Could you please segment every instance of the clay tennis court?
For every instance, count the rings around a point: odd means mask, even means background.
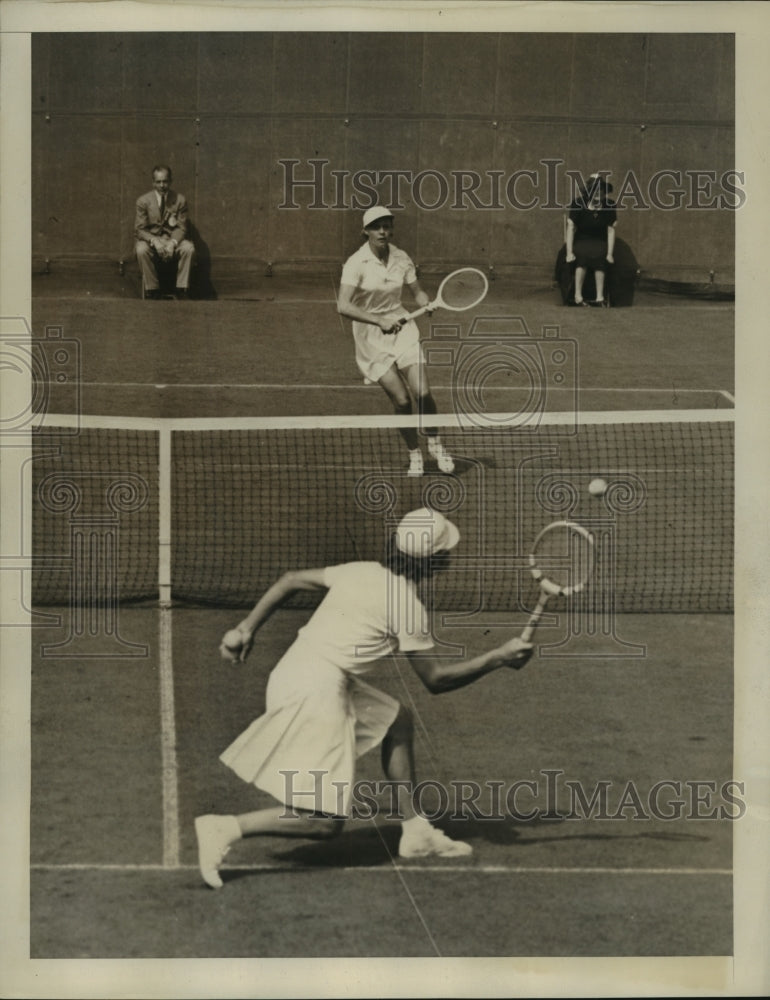
[[[149,646],[148,657],[134,661],[45,662],[35,664],[32,896],[32,957],[486,956],[711,955],[731,953],[731,822],[710,819],[673,821],[620,819],[514,821],[509,817],[442,821],[443,828],[473,843],[472,862],[400,862],[396,856],[398,824],[358,820],[337,841],[320,844],[273,839],[244,842],[227,858],[224,889],[215,894],[201,882],[197,867],[192,817],[210,808],[240,810],[267,803],[218,763],[218,754],[260,709],[266,675],[304,617],[285,612],[266,627],[247,670],[223,669],[214,646],[233,616],[218,610],[173,612],[177,814],[164,816],[157,612],[131,610],[120,615],[124,637]],[[643,797],[662,774],[725,781],[731,776],[730,618],[702,616],[633,616],[618,623],[624,637],[647,644],[650,656],[640,662],[534,662],[522,674],[501,674],[462,693],[431,699],[413,678],[387,666],[376,682],[397,697],[412,699],[423,729],[417,744],[423,777],[512,782],[553,769],[591,789],[599,778],[616,782],[615,796],[633,778]],[[379,777],[376,752],[362,759],[361,779]],[[177,857],[164,863],[164,839],[171,836]],[[523,813],[533,806],[525,791],[518,800]]]
[[[147,303],[139,299],[138,277],[134,270],[121,279],[116,270],[104,267],[83,275],[83,269],[35,276],[34,335],[42,337],[48,327],[76,333],[80,352],[79,403],[84,414],[116,413],[168,417],[283,416],[310,414],[388,414],[380,389],[364,385],[354,362],[349,324],[335,314],[339,269],[316,276],[293,272],[231,280],[227,296],[217,301]],[[510,277],[491,281],[482,316],[522,319],[532,342],[543,342],[543,327],[557,328],[561,337],[575,342],[578,355],[567,389],[579,387],[578,409],[696,409],[734,405],[734,302],[637,290],[632,308],[589,310],[565,309],[551,281],[521,283]],[[440,410],[452,412],[452,368],[444,351],[433,364],[430,347],[446,347],[446,332],[440,329],[426,342],[429,380]],[[485,409],[515,410],[518,402],[505,371],[487,374]],[[553,407],[576,406],[576,394],[552,391],[547,402]],[[54,412],[71,401],[53,384],[50,402]],[[432,295],[447,270],[421,279]],[[457,323],[457,314],[434,314],[435,325]],[[465,331],[479,310],[461,318]]]
[[[476,560],[494,563],[492,611],[471,586],[478,567],[461,563],[461,584],[445,581],[437,597],[437,635],[472,654],[519,632],[536,596],[524,581],[520,550],[497,534],[474,534],[471,496],[480,486],[502,511],[523,444],[508,451],[468,443],[460,430],[448,431],[460,460],[456,474],[405,485],[383,393],[359,382],[334,306],[332,282],[263,280],[249,302],[150,303],[118,298],[39,297],[33,317],[36,337],[54,322],[81,342],[83,413],[80,435],[38,473],[42,479],[79,461],[90,474],[140,474],[150,494],[144,507],[120,517],[120,606],[110,655],[101,657],[87,626],[65,650],[53,648],[74,634],[69,610],[48,597],[40,611],[61,616],[59,626],[36,629],[33,671],[32,957],[493,956],[730,955],[732,946],[732,818],[740,811],[721,794],[732,775],[732,615],[683,609],[666,595],[666,574],[685,579],[691,603],[705,590],[706,556],[683,573],[665,554],[684,528],[665,522],[668,499],[689,487],[710,496],[704,522],[685,521],[709,550],[714,526],[730,527],[731,463],[720,457],[721,480],[705,462],[716,426],[731,434],[733,305],[640,295],[631,310],[575,311],[559,307],[549,286],[523,297],[501,279],[478,314],[496,320],[520,316],[533,331],[558,324],[560,338],[578,345],[581,424],[625,438],[630,420],[640,443],[622,468],[648,483],[649,534],[622,551],[634,515],[617,519],[623,578],[620,600],[634,601],[634,571],[662,588],[653,613],[621,612],[563,651],[568,616],[557,610],[538,634],[539,653],[521,673],[501,672],[450,696],[430,697],[402,662],[384,662],[373,679],[416,712],[419,776],[443,784],[474,781],[484,788],[476,803],[441,815],[436,824],[474,844],[471,862],[398,860],[398,825],[381,815],[353,821],[339,840],[322,844],[257,838],[237,845],[223,867],[224,890],[214,894],[198,877],[192,819],[203,811],[243,811],[268,803],[218,762],[220,751],[261,711],[265,678],[311,610],[288,607],[266,624],[246,668],[234,668],[218,659],[218,640],[286,559],[313,563],[375,555],[377,516],[350,517],[352,485],[369,471],[392,477],[403,505],[414,506],[431,484],[453,482],[466,498],[455,513]],[[158,431],[172,427],[171,534],[172,606],[158,608],[159,524]],[[564,442],[553,470],[590,474],[598,457],[579,432]],[[659,432],[697,426],[708,444],[684,470]],[[486,398],[490,410],[514,410],[520,389],[495,371]],[[67,556],[72,521],[46,510],[46,545]],[[302,526],[291,546],[267,529],[300,504]],[[576,782],[587,796],[608,781],[605,819],[570,797]],[[452,381],[439,365],[430,370],[440,407],[452,413]],[[518,782],[517,817],[491,800],[490,781],[508,790]],[[49,568],[46,581],[65,594],[69,563]],[[649,798],[661,781],[680,782],[682,807],[671,788],[662,790],[657,816]],[[381,778],[376,751],[361,759],[361,780]],[[548,463],[520,482],[529,504]],[[167,312],[145,337],[142,322],[148,308]],[[558,422],[569,399],[565,390],[548,400]],[[95,610],[91,632],[107,632],[103,611]],[[338,431],[320,413],[341,414],[347,427]],[[320,548],[310,547],[310,534],[322,525]],[[251,558],[237,561],[243,539]],[[715,585],[730,598],[729,579]]]
[[[735,34],[601,33],[592,31],[447,30],[231,30],[39,31],[30,39],[32,334],[49,367],[37,371],[41,430],[22,485],[32,488],[31,958],[172,958],[728,956],[733,955],[732,845],[742,805],[733,780],[732,592],[735,210],[742,202],[735,157]],[[441,506],[460,526],[464,546],[433,592],[434,636],[443,654],[473,654],[521,632],[538,597],[526,564],[528,547],[545,519],[579,517],[601,540],[602,560],[583,604],[551,606],[536,635],[537,652],[522,672],[502,671],[453,694],[431,697],[398,659],[383,661],[371,679],[414,711],[419,776],[452,794],[434,822],[475,848],[470,861],[401,861],[385,793],[333,843],[248,840],[228,855],[222,891],[209,891],[198,874],[193,819],[201,813],[253,810],[266,802],[219,763],[220,753],[262,709],[266,677],[313,608],[295,601],[269,619],[245,668],[226,665],[217,654],[220,637],[283,570],[378,556],[391,518],[425,502]],[[366,386],[354,362],[349,324],[335,310],[340,267],[361,241],[349,185],[363,171],[375,171],[373,197],[395,204],[400,173],[406,178],[395,241],[413,256],[429,294],[454,266],[483,267],[491,286],[484,303],[459,319],[438,313],[420,323],[430,380],[456,471],[406,481],[399,427],[379,386]],[[552,276],[571,196],[565,169],[639,180],[642,206],[624,213],[619,231],[636,259],[624,308],[567,309]],[[134,203],[165,159],[191,205],[199,261],[193,301],[144,301],[133,248]],[[362,782],[381,777],[375,751],[360,760]],[[586,484],[598,474],[610,483],[605,501],[590,497]],[[371,85],[376,65],[389,65],[389,87]],[[701,194],[715,198],[713,210],[689,210]],[[462,183],[480,180],[476,203]],[[497,176],[508,200],[489,193]]]

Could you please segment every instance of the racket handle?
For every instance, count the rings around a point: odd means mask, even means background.
[[[399,324],[403,326],[407,322],[420,316],[429,311],[436,309],[439,305],[437,300],[434,300],[426,305],[404,316],[399,319]]]
[[[540,619],[550,596],[541,590],[538,602],[529,620],[527,625],[522,632],[520,638],[525,642],[529,642]]]

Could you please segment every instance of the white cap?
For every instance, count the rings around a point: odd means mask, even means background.
[[[456,526],[439,513],[424,507],[410,512],[403,517],[396,530],[396,545],[401,552],[417,558],[426,558],[440,551],[446,551],[455,547],[460,539],[460,533]]]
[[[365,211],[363,218],[363,227],[365,228],[380,218],[387,217],[393,218],[393,214],[391,210],[381,206],[374,206]]]

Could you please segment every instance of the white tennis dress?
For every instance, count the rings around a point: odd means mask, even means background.
[[[308,623],[299,632],[296,640],[272,671],[267,684],[265,714],[259,717],[222,753],[220,759],[238,775],[287,805],[343,816],[349,813],[356,758],[381,742],[400,709],[398,701],[361,680],[359,675],[369,672],[376,661],[391,652],[428,650],[433,646],[427,614],[412,583],[374,562],[357,562],[326,568],[324,578],[329,590]]]
[[[409,313],[401,303],[403,285],[416,281],[416,270],[411,258],[391,243],[387,263],[379,259],[366,242],[345,263],[342,270],[341,283],[355,288],[352,303],[367,312],[392,318],[393,322]],[[385,334],[378,326],[353,320],[352,329],[355,345],[357,365],[366,379],[376,383],[395,363],[400,370],[424,360],[419,340],[419,329],[414,321],[408,321],[397,334]]]

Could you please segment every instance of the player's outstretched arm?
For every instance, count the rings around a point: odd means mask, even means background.
[[[294,592],[300,590],[315,590],[326,589],[324,569],[306,569],[287,572],[266,591],[249,614],[237,627],[244,637],[244,644],[239,658],[242,662],[249,653],[253,643],[253,635],[288,598]]]
[[[406,654],[411,665],[429,691],[436,694],[454,690],[467,685],[487,674],[504,667],[518,669],[525,665],[532,654],[532,645],[516,637],[501,646],[468,660],[451,663],[438,658],[431,652],[426,653],[412,652]]]

